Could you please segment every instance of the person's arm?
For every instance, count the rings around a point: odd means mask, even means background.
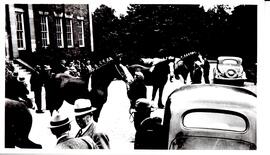
[[[103,133],[96,133],[93,135],[93,139],[96,144],[97,145],[99,149],[110,149],[110,146],[109,139],[108,135],[107,135]]]

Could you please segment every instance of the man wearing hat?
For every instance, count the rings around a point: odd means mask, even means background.
[[[57,143],[55,148],[60,149],[99,149],[90,137],[87,137],[73,138],[69,136],[70,127],[71,127],[69,118],[61,115],[58,112],[54,111],[52,117],[52,121],[51,119],[49,128],[51,129],[52,134],[54,134],[55,135],[57,139]]]
[[[36,106],[37,108],[36,113],[45,113],[42,110],[42,90],[43,82],[41,76],[41,67],[38,65],[36,65],[35,68],[35,72],[32,72],[30,79],[31,91],[35,92],[34,93],[34,95]]]
[[[144,76],[142,72],[140,71],[136,71],[134,75],[134,79],[133,83],[130,84],[130,88],[127,93],[127,94],[129,98],[131,103],[131,107],[129,108],[134,109],[135,107],[135,103],[137,99],[142,98],[146,98],[147,96],[147,90],[146,86],[144,82]]]
[[[144,98],[140,98],[136,100],[135,105],[134,122],[134,126],[137,132],[137,130],[138,130],[142,121],[147,118],[150,117],[151,113],[153,110],[153,104],[151,100],[149,99]]]
[[[109,149],[110,147],[109,143],[109,139],[107,135],[103,133],[99,132],[96,131],[96,123],[93,119],[93,111],[97,110],[96,109],[95,107],[92,107],[91,102],[89,99],[77,99],[75,102],[74,106],[75,118],[78,125],[81,129],[78,132],[75,137],[81,137],[88,136],[92,138],[100,150],[101,149]]]

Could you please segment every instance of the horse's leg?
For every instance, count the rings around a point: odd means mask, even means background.
[[[160,108],[164,108],[164,105],[162,103],[162,97],[165,84],[164,85],[160,85],[159,89],[159,93],[158,106]]]
[[[92,90],[90,93],[90,98],[92,105],[96,108],[98,108],[94,111],[93,112],[93,118],[95,122],[99,122],[98,121],[100,115],[101,109],[102,111],[103,106],[107,100],[107,93],[106,91],[98,90]]]
[[[62,105],[64,101],[64,99],[63,98],[59,96],[58,98],[54,98],[54,100],[49,100],[52,102],[48,103],[45,103],[48,105],[49,103],[49,107],[47,108],[50,112],[51,116],[52,116],[54,110],[58,111]]]
[[[156,100],[155,99],[156,93],[158,88],[157,84],[153,84],[152,98],[152,101]]]
[[[190,72],[186,71],[183,76],[184,80],[184,84],[188,83],[187,82],[187,78],[189,73]]]

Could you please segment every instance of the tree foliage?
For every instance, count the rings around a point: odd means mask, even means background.
[[[137,57],[150,57],[179,56],[194,50],[206,55],[212,59],[222,55],[226,55],[239,56],[250,61],[256,62],[257,54],[257,5],[242,5],[235,7],[231,14],[227,12],[229,6],[223,5],[219,5],[209,10],[205,11],[203,7],[196,5],[149,5],[131,4],[128,8],[127,15],[118,17],[114,16],[114,10],[102,4],[93,14],[93,27],[94,35],[95,53],[106,56],[118,52],[123,53],[134,59]]]

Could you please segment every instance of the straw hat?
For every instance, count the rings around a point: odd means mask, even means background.
[[[59,112],[55,111],[53,111],[53,113],[50,123],[49,128],[55,128],[63,126],[70,123],[71,122],[68,117],[62,115],[61,116]]]
[[[78,99],[75,101],[74,108],[75,116],[78,116],[86,114],[96,110],[96,108],[94,107],[92,107],[91,101],[88,99]]]

